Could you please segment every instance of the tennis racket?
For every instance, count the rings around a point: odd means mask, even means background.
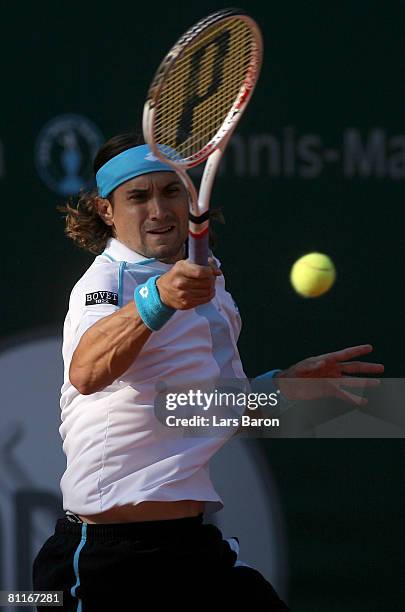
[[[209,240],[209,202],[213,183],[219,163],[228,142],[250,99],[259,76],[262,60],[262,37],[257,23],[242,10],[232,8],[219,11],[199,21],[184,34],[172,48],[161,63],[150,86],[144,107],[143,118],[144,137],[156,157],[171,166],[178,174],[187,189],[190,209],[189,218],[189,259],[196,264],[206,265],[208,260]],[[198,193],[186,170],[207,161]]]

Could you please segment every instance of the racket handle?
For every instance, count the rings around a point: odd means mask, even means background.
[[[189,260],[193,263],[204,266],[208,265],[209,239],[208,241],[209,235],[208,231],[199,236],[194,235],[196,234],[189,233],[188,248],[188,254]]]

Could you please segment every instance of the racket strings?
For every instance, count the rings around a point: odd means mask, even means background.
[[[239,45],[233,51],[234,55],[228,70],[227,81],[223,84],[224,89],[218,97],[217,95],[205,114],[199,113],[196,118],[195,131],[205,140],[216,123],[218,119],[221,125],[234,102],[237,97],[243,83],[250,64],[250,42],[249,40],[244,43]]]
[[[197,153],[211,141],[221,127],[240,94],[254,58],[256,42],[250,28],[243,19],[233,18],[212,26],[197,37],[173,63],[155,106],[155,119],[154,130],[156,141],[164,149],[165,155],[175,161],[188,158]]]
[[[205,109],[194,109],[194,114],[190,141],[184,144],[193,147],[193,141],[199,137],[206,140],[206,134],[218,127],[211,122],[216,118],[222,121],[236,97],[244,78],[250,59],[250,36],[243,41],[237,40],[229,53],[224,66],[222,83],[216,94],[209,97],[209,104],[205,104]],[[175,78],[166,86],[161,106],[161,119],[174,110],[182,110],[185,100],[185,85],[184,80],[189,72],[190,58],[196,50],[190,49],[182,62],[182,73],[176,69]],[[195,95],[201,99],[209,87],[212,80],[214,57],[217,51],[214,45],[210,45],[206,51],[204,59],[204,69],[199,71],[198,75],[190,75],[189,80],[198,76],[198,81]],[[197,49],[203,47],[206,42],[199,42]],[[175,136],[176,126],[171,131],[171,137]],[[244,46],[239,42],[245,42]],[[214,38],[212,34],[209,38]]]

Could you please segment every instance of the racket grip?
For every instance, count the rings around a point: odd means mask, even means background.
[[[209,240],[209,236],[208,232],[205,232],[199,236],[191,233],[189,233],[188,248],[188,254],[189,260],[193,263],[204,266],[208,265]]]

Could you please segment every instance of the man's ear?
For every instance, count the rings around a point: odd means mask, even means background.
[[[107,225],[112,226],[114,222],[113,209],[112,205],[109,200],[105,198],[97,197],[96,199],[96,203],[98,214]]]

